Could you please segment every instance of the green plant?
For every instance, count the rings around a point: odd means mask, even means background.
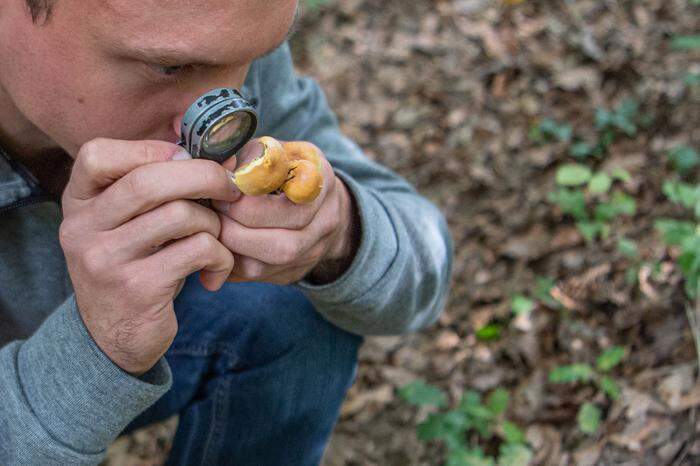
[[[630,216],[636,214],[636,200],[619,189],[609,193],[615,181],[628,181],[630,176],[625,170],[617,169],[610,173],[600,171],[595,173],[588,167],[581,164],[569,163],[559,167],[556,173],[556,182],[559,187],[556,191],[549,193],[548,200],[553,203],[558,205],[562,213],[570,215],[576,220],[576,226],[584,238],[590,242],[598,237],[607,238],[610,233],[610,224],[618,215],[626,215]]]
[[[530,129],[529,136],[532,141],[536,143],[540,143],[556,141],[563,142],[569,142],[571,139],[573,131],[572,126],[566,123],[560,123],[550,118],[545,118]]]
[[[447,449],[447,466],[475,466],[480,465],[497,466],[526,466],[534,455],[526,443],[524,434],[518,426],[505,418],[510,396],[507,390],[498,387],[484,401],[478,392],[470,390],[464,392],[458,405],[453,408],[430,413],[426,419],[417,426],[417,437],[423,441],[442,441]],[[422,407],[446,408],[446,396],[440,389],[421,381],[416,381],[399,389],[399,396],[409,404]],[[487,454],[482,444],[490,441],[490,447],[497,448],[498,454]]]
[[[663,186],[663,191],[669,200],[689,210],[691,218],[682,220],[667,218],[663,218],[656,221],[655,226],[661,232],[663,240],[667,246],[679,247],[680,251],[678,258],[678,264],[685,281],[685,290],[689,298],[696,299],[698,295],[698,283],[700,276],[700,186],[676,181],[666,181]]]
[[[602,353],[597,357],[595,367],[587,363],[579,363],[554,367],[549,374],[549,382],[555,384],[578,383],[592,383],[612,400],[618,399],[621,392],[618,384],[609,374],[616,366],[620,364],[626,355],[626,349],[620,346],[613,346]],[[587,402],[582,405],[577,416],[579,429],[586,434],[592,434],[596,432],[601,421],[602,415],[601,410],[595,404]]]

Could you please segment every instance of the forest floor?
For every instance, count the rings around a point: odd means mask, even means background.
[[[695,308],[687,296],[679,263],[687,259],[678,246],[667,246],[655,223],[659,218],[692,219],[693,214],[667,200],[663,183],[680,179],[697,184],[696,152],[700,147],[700,48],[673,38],[700,33],[700,5],[694,0],[491,1],[487,0],[343,0],[307,11],[292,43],[298,69],[321,82],[345,132],[373,158],[401,174],[445,213],[455,242],[454,278],[448,306],[438,322],[427,330],[409,336],[368,338],[362,349],[359,375],[347,398],[324,461],[326,466],[375,465],[436,465],[444,463],[447,451],[441,441],[420,441],[415,428],[434,408],[415,408],[398,395],[400,388],[418,379],[441,388],[453,407],[468,389],[485,395],[502,388],[510,393],[506,417],[521,428],[536,464],[666,465],[700,464],[700,393],[693,336],[685,310]],[[110,466],[162,464],[176,419],[119,440],[109,452]],[[556,383],[549,373],[584,366],[602,375],[570,375],[571,383]],[[500,440],[471,434],[463,441],[491,455]],[[600,418],[586,434],[580,411],[584,404],[594,407]],[[620,347],[621,354],[608,366],[597,359],[604,351]],[[591,178],[582,165],[599,175],[597,185],[583,184],[576,177]],[[612,389],[597,388],[603,374],[615,383]],[[588,214],[604,203],[609,214]],[[569,199],[560,190],[569,185]]]

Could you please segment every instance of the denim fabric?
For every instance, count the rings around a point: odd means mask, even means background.
[[[180,419],[168,465],[228,465],[247,466],[312,465],[319,464],[326,444],[338,416],[341,403],[356,374],[358,348],[363,338],[333,326],[321,317],[301,292],[293,288],[261,283],[227,283],[217,294],[204,290],[195,274],[190,276],[174,304],[180,329],[166,356],[173,375],[173,388],[129,425],[126,432],[179,413]]]

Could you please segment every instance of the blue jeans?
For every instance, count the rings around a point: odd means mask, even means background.
[[[343,400],[356,375],[358,350],[362,337],[343,331],[323,319],[301,292],[291,287],[260,283],[227,283],[215,294],[201,287],[197,274],[190,275],[174,304],[179,324],[178,333],[166,356],[173,373],[173,388],[128,426],[125,433],[179,413],[179,424],[167,465],[307,466],[319,464],[338,415]]]

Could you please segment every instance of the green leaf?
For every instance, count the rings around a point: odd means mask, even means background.
[[[534,301],[521,294],[517,294],[512,297],[511,306],[512,312],[516,315],[528,314],[534,309],[535,305]]]
[[[688,50],[698,48],[700,48],[700,35],[683,35],[679,36],[675,36],[672,40],[671,45],[673,49],[680,50]]]
[[[525,443],[525,435],[521,429],[515,423],[505,420],[502,425],[503,438],[506,443]]]
[[[509,401],[509,392],[502,388],[497,388],[490,394],[487,400],[487,404],[488,408],[495,417],[503,413],[507,408]]]
[[[552,297],[550,293],[555,286],[556,282],[553,278],[549,277],[536,277],[536,284],[534,289],[533,294],[537,299],[546,305],[553,308],[558,308],[562,305]]]
[[[481,449],[477,447],[478,448],[462,448],[456,449],[450,452],[446,465],[447,466],[494,466],[494,461],[491,457],[486,457]]]
[[[491,323],[484,326],[476,331],[476,336],[479,340],[486,341],[491,341],[499,339],[501,337],[503,326],[499,324],[495,323]]]
[[[700,204],[700,186],[679,182],[665,181],[662,188],[663,193],[673,202],[690,209],[695,209],[698,204]]]
[[[562,142],[566,142],[570,140],[572,133],[572,129],[571,125],[565,123],[561,124],[552,119],[543,119],[539,126],[540,132],[546,137],[550,139],[556,139]]]
[[[598,172],[591,178],[588,184],[588,189],[590,193],[597,194],[602,194],[608,192],[612,184],[612,178],[607,174],[603,172]]]
[[[594,434],[600,426],[602,413],[598,407],[591,403],[587,402],[582,405],[577,416],[577,420],[579,428],[581,431],[587,434]]]
[[[624,238],[619,238],[617,246],[618,251],[624,256],[630,259],[636,259],[639,255],[637,245],[632,241],[628,239]]]
[[[415,381],[399,389],[398,392],[399,396],[410,404],[417,406],[428,406],[443,407],[447,406],[447,399],[445,393],[439,388],[433,385],[426,384],[425,382],[418,380],[420,381]]]
[[[660,219],[655,222],[655,228],[661,232],[665,243],[670,246],[681,245],[686,239],[695,235],[696,229],[696,225],[692,222],[673,220],[675,219]]]
[[[613,346],[604,351],[596,360],[596,366],[599,371],[606,372],[610,370],[619,364],[624,358],[626,354],[625,348],[620,346]]]
[[[613,195],[611,200],[611,204],[619,214],[627,215],[631,216],[636,214],[636,202],[634,198],[620,191],[616,191]]]
[[[580,364],[575,364],[556,367],[549,372],[549,381],[553,383],[561,383],[584,382],[591,380],[594,377],[595,373],[593,369],[589,364],[579,363]]]
[[[562,213],[572,215],[576,220],[583,221],[588,218],[588,214],[586,210],[586,204],[584,192],[580,190],[574,190],[563,188],[561,188],[556,191],[549,193],[548,200],[558,205],[562,212]]]
[[[501,445],[499,452],[498,466],[527,466],[533,458],[533,452],[523,444],[517,443],[509,443]]]
[[[597,236],[605,237],[606,235],[607,226],[602,222],[577,222],[576,225],[577,228],[585,240],[590,243],[594,241]]]
[[[700,85],[700,73],[693,73],[689,72],[684,75],[683,80],[684,84],[688,85],[689,86],[695,86]]]
[[[594,154],[595,147],[585,142],[578,142],[571,145],[570,154],[574,157],[578,159],[584,159]]]
[[[700,162],[700,156],[695,149],[687,146],[679,146],[672,149],[668,152],[667,156],[676,171],[683,175],[694,169]]]
[[[616,179],[626,183],[631,181],[631,175],[627,170],[618,167],[618,168],[613,169],[613,170],[611,175],[613,179]]]
[[[611,400],[617,400],[621,393],[620,387],[615,380],[608,376],[602,376],[598,382],[600,389],[609,396]]]
[[[463,413],[456,411],[450,411],[446,413],[433,413],[429,414],[425,421],[421,422],[417,427],[417,435],[419,439],[423,441],[442,440],[450,448],[458,448],[462,443],[462,437],[468,427],[469,423],[468,419]]]
[[[592,173],[589,167],[579,164],[564,164],[557,170],[556,177],[556,183],[561,186],[579,186],[588,182],[592,178]]]

